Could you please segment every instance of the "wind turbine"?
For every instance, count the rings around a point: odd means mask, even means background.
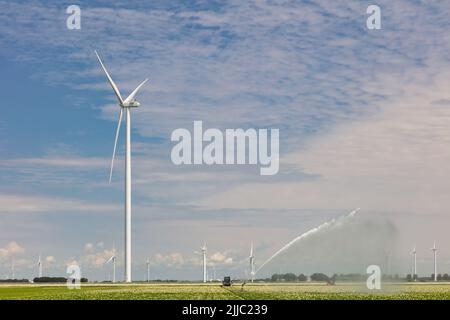
[[[414,246],[412,253],[413,257],[413,261],[412,276],[413,281],[416,281],[417,273],[417,255],[416,246]]]
[[[207,278],[206,261],[206,257],[207,249],[206,244],[205,242],[201,249],[203,258],[203,282],[205,283],[207,282]]]
[[[254,260],[253,246],[253,242],[252,241],[251,246],[249,258],[250,269],[251,281],[253,284],[255,272],[254,267],[255,267]]]
[[[12,260],[11,269],[11,275],[12,277],[10,278],[14,280],[15,278],[15,265],[14,260]]]
[[[147,282],[150,282],[150,260],[148,257],[146,262],[147,270]]]
[[[112,262],[113,266],[113,276],[112,283],[115,283],[116,281],[116,259],[115,246],[113,246],[113,253],[111,257],[104,263],[107,264],[110,262]]]
[[[437,254],[436,241],[434,241],[433,248],[430,249],[433,251],[434,259],[434,281],[437,281]]]
[[[42,276],[42,265],[41,254],[39,254],[37,265],[38,267],[38,278],[41,278]]]
[[[116,132],[110,171],[109,182],[111,182],[115,155],[118,137],[122,120],[123,112],[126,112],[126,121],[125,166],[125,282],[132,282],[131,267],[131,113],[130,115],[131,108],[139,107],[140,103],[134,98],[139,90],[148,80],[147,78],[137,86],[126,99],[123,99],[118,88],[112,79],[97,52],[96,50],[95,53],[102,68],[117,98],[120,109],[118,122]]]
[[[385,251],[386,266],[386,270],[388,275],[391,275],[391,252],[389,249]]]

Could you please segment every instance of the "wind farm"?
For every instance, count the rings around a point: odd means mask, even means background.
[[[12,4],[0,0],[2,114],[0,121],[0,299],[210,299],[215,300],[450,299],[450,104],[450,39],[448,32],[450,5],[447,1],[380,1],[379,5],[353,0],[340,3],[323,0],[273,1],[268,0],[228,1],[93,1],[70,4],[49,0],[17,1]]]
[[[240,273],[223,273],[222,276],[231,276],[231,286],[227,286],[217,277],[213,254],[209,255],[206,242],[194,253],[199,259],[198,270],[199,280],[188,280],[182,279],[172,280],[150,279],[151,257],[145,259],[146,275],[144,279],[128,282],[124,274],[123,280],[116,280],[116,249],[114,244],[111,256],[104,262],[105,268],[112,269],[112,277],[103,281],[89,281],[82,284],[81,293],[67,290],[65,284],[40,282],[42,275],[42,260],[40,254],[37,262],[38,276],[32,284],[0,283],[0,299],[20,299],[25,297],[35,299],[148,299],[152,300],[169,299],[208,299],[217,300],[238,298],[247,300],[284,299],[336,299],[343,300],[378,299],[382,300],[399,299],[450,299],[450,280],[448,275],[438,275],[437,246],[434,240],[432,248],[432,264],[431,277],[418,274],[417,244],[413,245],[413,250],[409,253],[412,257],[410,273],[402,276],[387,274],[383,275],[383,290],[372,291],[365,287],[365,274],[342,274],[330,276],[316,273],[309,276],[281,273],[268,278],[260,275],[268,267],[285,256],[293,255],[298,259],[308,259],[307,251],[300,255],[293,249],[300,244],[309,241],[315,237],[323,237],[335,230],[347,233],[346,225],[353,223],[358,216],[361,209],[358,208],[345,215],[335,218],[305,232],[277,250],[264,260],[256,260],[254,241],[251,242],[248,256],[242,261]],[[284,265],[286,271],[293,269],[288,265]]]

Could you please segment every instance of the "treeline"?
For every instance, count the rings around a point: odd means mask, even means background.
[[[33,279],[34,284],[35,283],[63,283],[67,282],[67,278],[63,277],[37,277]],[[81,278],[80,281],[81,283],[85,283],[89,281],[88,280],[87,278]]]
[[[333,283],[337,281],[342,281],[357,282],[366,281],[367,277],[367,274],[349,273],[351,274],[336,274],[329,276],[323,273],[312,273],[309,277],[303,274],[296,275],[293,273],[287,273],[283,274],[274,274],[268,279],[265,281],[278,282],[284,281],[287,282],[303,282],[308,281]],[[399,275],[382,275],[383,280],[400,280]]]
[[[332,277],[327,276],[326,274],[320,273],[315,273],[309,276],[309,277],[303,274],[295,275],[297,274],[291,273],[287,273],[283,274],[273,274],[270,279],[265,279],[274,282],[286,281],[287,282],[304,282],[309,280],[313,281],[317,281],[334,282],[336,279],[337,275],[333,275]]]
[[[413,275],[409,274],[406,276],[406,280],[410,282],[413,281],[425,281],[434,280],[434,274],[430,274],[432,275],[429,277],[418,277],[418,275]],[[450,277],[449,274],[445,273],[446,274],[437,274],[437,278],[436,276],[437,281],[450,281]]]
[[[257,279],[261,281],[280,282],[304,282],[308,281],[334,283],[335,281],[362,282],[367,280],[368,274],[359,274],[355,273],[345,274],[335,274],[331,277],[325,274],[321,273],[314,273],[308,277],[307,275],[301,274],[297,275],[293,273],[289,273],[279,274],[277,273],[266,279]],[[410,273],[405,277],[401,277],[397,274],[393,275],[382,275],[382,279],[386,281],[392,280],[395,281],[427,281],[434,280],[434,273],[429,277],[422,277],[418,278],[416,274],[414,279]],[[450,275],[446,273],[447,274],[437,274],[437,281],[450,281]]]
[[[67,278],[63,277],[35,277],[33,280],[34,283],[65,283],[67,282]],[[27,279],[0,279],[0,283],[28,283],[31,282]],[[81,277],[80,282],[84,283],[88,282],[88,278],[82,278]]]
[[[30,281],[27,279],[0,279],[0,283],[6,283],[4,282],[13,283],[27,283]]]

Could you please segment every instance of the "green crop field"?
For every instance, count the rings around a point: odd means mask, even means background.
[[[337,284],[333,286],[309,283],[301,284],[295,283],[277,284],[267,283],[247,284],[242,291],[240,283],[227,288],[221,287],[219,283],[203,284],[190,283],[184,284],[140,284],[85,284],[78,290],[69,290],[65,285],[7,284],[0,285],[0,299],[95,299],[167,300],[200,299],[225,300],[242,300],[287,299],[294,300],[317,299],[339,299],[399,299],[403,300],[412,299],[450,299],[450,283],[401,283],[385,285],[381,291],[371,292],[364,288],[364,284]]]

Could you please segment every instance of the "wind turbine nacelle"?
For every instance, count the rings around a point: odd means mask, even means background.
[[[123,107],[139,107],[140,105],[140,103],[138,101],[134,100],[133,101],[125,103],[123,103]]]

